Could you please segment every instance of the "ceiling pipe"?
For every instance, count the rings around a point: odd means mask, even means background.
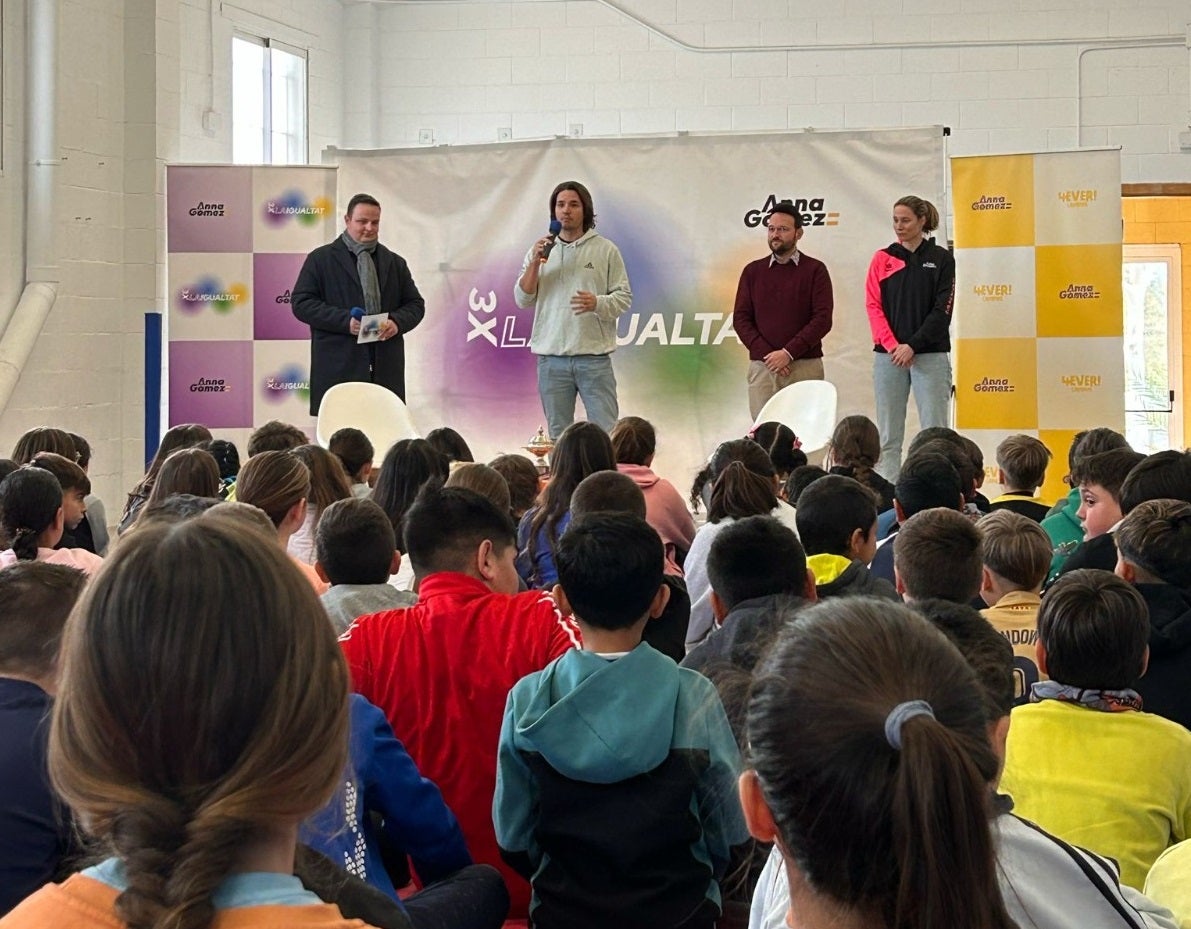
[[[0,339],[0,412],[6,409],[30,355],[55,304],[58,291],[56,189],[58,165],[57,132],[58,3],[54,0],[38,0],[27,5],[26,84],[24,123],[26,142],[25,209],[25,287],[15,307],[7,309],[2,320],[3,335]]]

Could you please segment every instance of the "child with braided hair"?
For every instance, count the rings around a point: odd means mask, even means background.
[[[298,824],[330,799],[340,780],[348,754],[348,670],[317,597],[284,552],[248,528],[205,518],[171,525],[151,523],[127,535],[68,622],[63,648],[61,684],[52,714],[48,766],[54,787],[110,857],[61,883],[45,885],[0,921],[4,929],[47,926],[146,929],[240,929],[282,925],[296,929],[364,929],[363,921],[344,919],[336,906],[323,903],[294,876]]]

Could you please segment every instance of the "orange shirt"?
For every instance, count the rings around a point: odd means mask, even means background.
[[[119,892],[108,884],[76,873],[61,884],[49,884],[33,894],[0,920],[0,929],[44,929],[51,926],[55,929],[126,929],[126,924],[116,915],[115,902]],[[371,929],[362,920],[343,918],[337,906],[330,904],[317,904],[308,906],[271,905],[240,907],[218,910],[212,923],[212,929]]]

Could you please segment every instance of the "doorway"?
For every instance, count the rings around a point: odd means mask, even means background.
[[[1133,449],[1146,454],[1183,446],[1182,379],[1182,314],[1181,247],[1177,244],[1136,245],[1125,244],[1123,254],[1123,292],[1126,436]]]

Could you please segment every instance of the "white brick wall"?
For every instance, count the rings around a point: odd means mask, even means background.
[[[62,110],[58,123],[59,154],[57,215],[30,220],[56,224],[60,293],[8,406],[0,418],[0,455],[7,455],[21,432],[35,425],[53,425],[86,435],[93,446],[92,481],[110,509],[120,507],[126,479],[124,438],[130,418],[140,422],[140,314],[152,302],[128,299],[140,289],[134,256],[154,253],[155,224],[150,213],[147,223],[124,195],[153,157],[153,0],[131,0],[116,7],[105,0],[63,0],[60,6],[58,95]],[[24,23],[6,21],[4,59],[5,75],[6,167],[1,196],[18,221],[23,217],[23,69],[25,65]],[[19,269],[22,221],[4,242],[3,267]],[[19,296],[20,277],[12,290],[0,289],[7,308]],[[136,384],[128,384],[123,371],[137,370]],[[8,94],[14,78],[19,92]]]
[[[963,0],[919,0],[903,13],[891,12],[885,0],[848,0],[830,10],[791,0],[622,0],[621,6],[678,41],[670,41],[596,0],[449,3],[379,4],[374,11],[387,53],[376,61],[378,78],[394,92],[384,96],[374,135],[378,148],[416,144],[418,129],[432,128],[437,142],[493,142],[496,127],[513,126],[514,139],[567,134],[571,123],[582,122],[586,136],[682,130],[773,130],[791,128],[872,128],[940,122],[953,127],[952,151],[958,154],[1095,144],[1122,144],[1125,181],[1183,181],[1191,172],[1191,160],[1178,149],[1177,133],[1187,128],[1191,92],[1185,47],[1089,48],[1139,36],[1186,36],[1187,8],[1180,0]],[[894,47],[816,50],[815,45],[875,43]],[[1047,39],[1083,39],[1085,46],[1031,44]],[[931,42],[984,43],[920,47]],[[682,43],[721,51],[685,50]]]
[[[168,161],[230,161],[230,38],[234,25],[310,49],[310,151],[317,162],[324,146],[342,143],[344,59],[342,48],[344,10],[338,0],[242,0],[224,7],[216,1],[214,79],[210,65],[212,28],[206,0],[60,0],[59,39],[58,199],[56,216],[32,220],[56,223],[60,276],[59,297],[7,408],[0,415],[0,457],[7,454],[23,430],[46,423],[82,433],[93,445],[92,482],[112,518],[118,518],[125,493],[143,472],[143,314],[163,306],[164,163]],[[19,297],[23,281],[24,188],[23,113],[25,52],[23,4],[4,4],[4,168],[0,178],[0,299],[7,311]],[[212,102],[219,128],[208,134],[201,118]]]

